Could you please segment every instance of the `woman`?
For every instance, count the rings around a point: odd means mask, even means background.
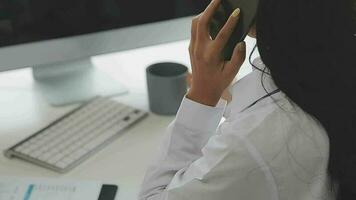
[[[147,172],[139,199],[159,200],[179,200],[183,199],[202,200],[302,200],[323,199],[352,200],[356,199],[356,54],[354,10],[355,0],[261,0],[259,6],[256,19],[256,28],[257,44],[262,59],[254,61],[255,70],[232,86],[232,101],[225,107],[226,102],[220,99],[223,92],[234,78],[245,58],[245,43],[238,44],[230,61],[224,62],[221,58],[221,51],[239,19],[239,10],[234,11],[225,26],[214,41],[209,36],[208,24],[221,0],[213,0],[204,12],[193,20],[190,50],[193,78],[192,87],[183,101],[175,120],[169,127],[158,158]],[[224,114],[226,121],[219,123]]]

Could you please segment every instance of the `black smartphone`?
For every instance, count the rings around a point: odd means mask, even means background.
[[[260,0],[221,0],[221,4],[216,12],[213,17],[210,26],[210,34],[213,40],[218,34],[227,21],[230,16],[235,9],[238,8],[240,9],[239,21],[235,29],[226,46],[223,51],[223,58],[226,60],[230,60],[232,56],[234,48],[239,42],[243,41],[251,28],[255,22],[255,18],[259,1]]]
[[[118,190],[118,186],[116,185],[110,185],[104,184],[101,189],[98,200],[115,200],[116,195]]]

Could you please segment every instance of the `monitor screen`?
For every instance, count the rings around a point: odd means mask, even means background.
[[[44,40],[73,36],[137,25],[159,21],[194,15],[202,11],[211,0],[0,0],[0,47]]]

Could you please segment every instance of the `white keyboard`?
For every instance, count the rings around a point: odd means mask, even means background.
[[[78,108],[31,136],[25,139],[9,149],[5,151],[5,155],[9,157],[16,157],[61,173],[65,173],[76,166],[112,141],[117,137],[122,134],[123,130],[134,124],[147,115],[147,113],[142,111],[103,97],[99,97],[86,104]]]

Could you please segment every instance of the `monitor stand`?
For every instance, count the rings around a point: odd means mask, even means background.
[[[35,80],[35,85],[41,92],[49,102],[51,105],[60,106],[75,103],[84,102],[89,100],[96,96],[111,96],[126,93],[127,89],[122,85],[111,77],[95,68],[92,64],[89,58],[85,60],[80,60],[71,62],[32,67],[33,76]]]

